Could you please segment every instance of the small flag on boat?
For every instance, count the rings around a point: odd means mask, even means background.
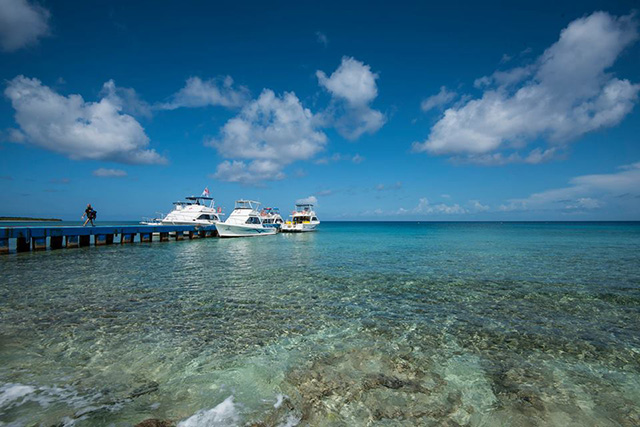
[[[202,195],[203,196],[205,197],[209,197],[209,193],[210,195],[208,188],[209,187],[206,187],[203,192]]]

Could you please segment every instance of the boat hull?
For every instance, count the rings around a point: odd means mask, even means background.
[[[310,223],[288,224],[284,223],[279,231],[284,232],[288,232],[292,233],[303,232],[309,232],[316,231],[317,227],[320,223]]]
[[[207,226],[216,225],[216,226],[220,223],[216,221],[204,221],[200,220],[184,221],[179,220],[173,221],[168,221],[164,220],[162,221],[161,221],[160,225],[186,225]]]
[[[239,225],[233,224],[217,223],[216,227],[219,237],[223,238],[234,237],[253,237],[271,235],[275,235],[277,231],[277,228],[253,227],[246,225]]]

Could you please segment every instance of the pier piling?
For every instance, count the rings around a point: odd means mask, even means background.
[[[67,235],[66,238],[66,247],[69,248],[78,248],[79,246],[79,236],[75,235]]]
[[[90,246],[90,235],[80,235],[79,238],[79,246],[82,247]]]
[[[135,236],[135,234],[129,233],[125,233],[121,234],[121,244],[132,243],[133,243]]]
[[[32,249],[35,251],[46,250],[46,237],[32,237]]]
[[[11,239],[15,239],[15,247],[17,252],[38,251],[47,250],[47,243],[51,249],[87,247],[93,244],[97,246],[110,245],[114,243],[114,237],[118,235],[121,243],[134,243],[136,235],[140,234],[140,242],[148,243],[152,242],[154,233],[159,234],[159,241],[164,242],[169,240],[171,235],[175,235],[175,240],[193,239],[201,237],[212,237],[218,235],[214,226],[172,225],[160,226],[138,225],[126,225],[124,226],[96,226],[92,227],[72,226],[26,227],[0,227],[0,254],[10,253],[11,245]]]
[[[18,237],[17,239],[16,248],[17,252],[28,252],[30,249],[30,240],[24,237]]]
[[[61,249],[63,246],[63,236],[59,235],[61,236],[51,236],[50,239],[50,245],[51,249]]]

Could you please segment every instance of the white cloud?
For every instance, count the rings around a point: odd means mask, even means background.
[[[364,157],[359,154],[355,154],[351,159],[352,162],[356,164],[358,164],[362,163],[365,159],[365,157]]]
[[[454,92],[448,91],[445,86],[442,86],[437,94],[431,96],[427,98],[422,101],[421,106],[422,111],[426,112],[432,109],[436,108],[440,108],[452,102],[458,95]]]
[[[532,150],[524,156],[517,152],[512,152],[508,154],[502,152],[483,154],[471,154],[454,156],[450,159],[455,163],[471,163],[486,166],[493,166],[514,163],[538,164],[547,162],[561,157],[563,152],[559,147],[554,147],[543,149],[538,147]]]
[[[299,199],[297,200],[296,201],[297,204],[313,204],[314,206],[318,204],[318,199],[314,196],[307,196],[309,197]]]
[[[0,45],[4,51],[11,52],[36,43],[38,39],[49,34],[49,22],[50,12],[37,4],[31,3],[26,0],[2,0],[0,3]]]
[[[602,202],[598,200],[592,198],[586,197],[576,199],[573,203],[566,204],[564,208],[568,210],[576,209],[579,210],[588,209],[586,210],[595,209],[602,207]]]
[[[253,161],[248,164],[243,161],[237,161],[224,161],[218,165],[216,172],[210,176],[213,178],[228,182],[235,182],[247,185],[263,186],[266,181],[272,181],[284,179],[285,175],[281,170],[282,166],[278,163],[268,160],[257,160]]]
[[[139,97],[135,90],[131,88],[127,88],[117,87],[112,79],[103,84],[103,88],[99,95],[109,100],[114,105],[118,106],[122,112],[135,116],[151,117],[152,113],[151,106]]]
[[[127,172],[123,170],[115,169],[100,168],[93,171],[92,174],[97,177],[118,178],[127,176]]]
[[[417,215],[440,214],[463,214],[469,212],[458,204],[447,205],[443,203],[432,205],[427,198],[420,198],[417,206],[411,209],[400,208],[395,214],[404,215],[412,214]]]
[[[372,72],[370,66],[350,57],[343,57],[340,66],[329,77],[322,71],[318,70],[316,74],[319,84],[331,94],[334,101],[332,105],[325,114],[325,120],[333,125],[342,136],[348,139],[355,140],[365,133],[373,134],[382,127],[386,121],[385,115],[379,111],[372,109],[369,104],[378,96],[376,81],[378,75]]]
[[[62,96],[45,86],[37,79],[19,76],[9,81],[4,94],[10,99],[15,112],[15,119],[26,138],[25,142],[65,155],[73,159],[107,160],[125,163],[154,164],[166,163],[166,159],[161,156],[154,150],[147,149],[149,140],[142,127],[134,118],[121,112],[122,107],[105,96],[97,102],[87,102],[79,95]]]
[[[343,57],[340,67],[328,77],[323,71],[317,70],[316,75],[320,85],[326,89],[334,96],[346,100],[349,104],[356,105],[365,105],[372,101],[377,97],[377,89],[376,80],[379,76],[371,71],[371,67],[351,57]]]
[[[596,12],[589,16],[572,21],[561,33],[559,40],[546,50],[533,65],[494,73],[491,77],[485,77],[476,81],[476,86],[486,87],[482,97],[445,110],[443,117],[433,126],[427,140],[413,145],[414,151],[440,155],[447,154],[477,156],[500,154],[504,150],[520,149],[529,142],[538,139],[548,140],[555,147],[560,147],[588,132],[616,125],[631,111],[638,97],[640,85],[619,79],[606,72],[612,66],[623,50],[638,38],[636,21],[630,16],[616,18],[604,12]],[[512,158],[502,154],[498,162],[523,161],[521,155],[517,154]],[[543,160],[543,151],[529,159],[531,163]]]
[[[324,149],[327,139],[325,134],[317,128],[317,120],[310,110],[304,108],[294,93],[287,93],[278,97],[272,90],[265,89],[257,99],[245,105],[237,116],[229,120],[221,129],[219,138],[208,140],[207,144],[216,148],[221,155],[227,158],[250,160],[248,164],[243,161],[224,162],[219,165],[215,177],[222,180],[247,184],[258,184],[265,180],[283,179],[284,175],[282,169],[287,165],[299,160],[308,160]]]
[[[159,108],[164,109],[171,110],[183,107],[192,107],[221,106],[229,108],[235,108],[244,105],[249,99],[249,92],[247,88],[243,86],[236,88],[233,87],[233,79],[229,76],[218,79],[212,79],[204,81],[198,77],[192,77],[187,80],[185,86],[172,96],[169,102],[160,105]]]
[[[485,212],[490,210],[490,208],[488,205],[484,205],[478,200],[470,200],[469,203],[470,204],[472,209],[476,212]]]
[[[316,33],[317,40],[318,42],[326,47],[328,45],[329,41],[327,35],[319,31]]]
[[[337,153],[335,153],[330,156],[318,158],[313,162],[320,165],[324,165],[341,161],[350,161],[356,164],[360,164],[367,159],[359,154],[352,155]]]
[[[607,204],[616,204],[621,203],[621,196],[631,195],[633,200],[637,200],[640,195],[640,161],[634,164],[622,166],[618,172],[607,174],[595,174],[579,176],[571,179],[568,186],[532,194],[528,197],[519,199],[513,199],[500,206],[500,210],[506,211],[555,210],[597,209]]]
[[[3,131],[0,131],[0,141],[4,141],[19,144],[25,142],[26,136],[18,129],[13,128],[9,128]]]

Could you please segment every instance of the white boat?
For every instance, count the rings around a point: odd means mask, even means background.
[[[284,223],[281,228],[281,232],[306,232],[315,231],[320,223],[314,210],[313,209],[313,204],[305,203],[299,203],[295,205],[295,209],[290,216],[290,220]]]
[[[280,213],[278,208],[264,207],[260,213],[264,227],[271,227],[275,228],[279,231],[284,221]]]
[[[262,219],[258,211],[259,202],[247,200],[238,200],[235,204],[235,209],[229,216],[225,222],[215,224],[220,237],[249,237],[269,235],[276,235],[277,229],[273,227],[267,227],[263,224]]]
[[[144,219],[140,224],[149,225],[199,225],[206,226],[215,225],[222,222],[221,217],[223,215],[220,208],[215,207],[214,199],[208,196],[192,196],[186,198],[186,201],[173,202],[174,207],[172,211],[165,216],[160,215],[160,218],[148,219]]]

